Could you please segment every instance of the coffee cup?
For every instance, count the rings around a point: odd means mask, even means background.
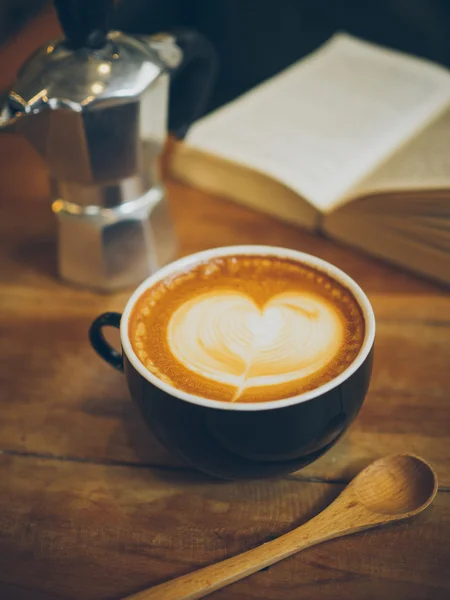
[[[92,346],[101,357],[117,370],[124,372],[131,397],[136,403],[150,429],[165,446],[186,463],[208,474],[225,479],[255,478],[275,476],[298,470],[314,461],[334,445],[357,416],[366,395],[371,377],[375,328],[374,313],[367,297],[355,281],[338,268],[316,257],[293,250],[268,246],[232,246],[204,251],[184,257],[166,266],[144,281],[129,298],[123,314],[108,312],[97,317],[91,325],[89,335]],[[357,353],[350,364],[336,376],[312,389],[291,396],[262,401],[242,402],[227,402],[185,391],[148,369],[139,357],[130,339],[130,319],[139,300],[144,294],[162,282],[212,261],[228,257],[263,257],[287,260],[330,278],[350,293],[359,308],[364,324],[364,333]],[[106,341],[103,331],[105,327],[119,328],[122,350],[118,351]]]

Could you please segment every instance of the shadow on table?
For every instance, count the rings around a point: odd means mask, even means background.
[[[233,481],[217,478],[199,471],[168,450],[154,435],[147,427],[142,418],[138,409],[131,400],[123,403],[122,423],[123,429],[117,430],[110,439],[110,447],[117,443],[117,437],[125,435],[127,445],[132,451],[136,458],[136,467],[142,470],[143,481],[146,479],[146,471],[151,469],[152,476],[163,482],[183,488],[187,486],[200,486],[207,485],[218,489],[223,488],[252,486],[266,488],[272,484],[280,485],[282,481],[288,486],[299,486],[310,485],[323,487],[323,497],[311,511],[307,518],[311,517],[324,507],[337,496],[343,486],[312,481],[302,478],[300,470],[295,474],[278,477],[258,479],[241,479]]]

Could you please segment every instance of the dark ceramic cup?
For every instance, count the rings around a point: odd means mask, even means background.
[[[209,250],[185,257],[166,266],[143,282],[131,296],[122,315],[115,313],[104,313],[93,322],[90,331],[91,344],[100,356],[118,370],[124,371],[130,392],[149,427],[164,445],[189,464],[209,474],[227,479],[268,477],[298,470],[315,460],[333,446],[357,415],[366,395],[371,374],[375,326],[374,314],[368,299],[359,286],[346,274],[334,266],[318,258],[292,250],[267,246],[237,246]],[[285,257],[315,268],[329,275],[351,291],[361,308],[365,321],[365,337],[359,353],[353,363],[341,374],[326,384],[308,392],[286,399],[257,403],[228,403],[197,396],[179,390],[163,382],[145,368],[134,352],[128,335],[130,315],[134,305],[143,292],[165,277],[187,270],[200,262],[226,255],[246,255],[250,254]],[[111,347],[103,337],[103,328],[108,326],[120,328],[122,354]]]

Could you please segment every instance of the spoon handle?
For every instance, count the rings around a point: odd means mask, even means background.
[[[403,454],[378,460],[364,469],[327,508],[305,524],[274,540],[236,556],[128,597],[123,600],[194,600],[202,597],[271,565],[302,550],[322,542],[410,517],[421,512],[434,500],[438,487],[437,478],[433,470],[423,459],[411,455]]]
[[[215,564],[200,569],[186,575],[137,593],[123,600],[194,600],[202,597],[271,565],[317,542],[308,538],[305,542],[298,536],[299,530],[296,530],[255,548]]]
[[[129,596],[123,600],[194,600],[202,597],[288,557],[302,550],[327,540],[373,526],[372,524],[359,527],[349,526],[349,520],[339,518],[340,513],[336,510],[341,503],[340,497],[325,510],[310,521],[288,533],[248,551],[215,564],[205,567],[186,575]]]

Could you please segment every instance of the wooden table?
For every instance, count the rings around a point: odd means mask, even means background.
[[[102,296],[63,285],[55,276],[54,222],[48,202],[45,172],[39,159],[22,140],[0,136],[0,600],[112,600],[253,547],[283,533],[310,518],[338,494],[345,483],[373,459],[389,453],[413,452],[430,461],[439,476],[440,490],[433,507],[412,521],[326,543],[293,557],[215,594],[214,598],[226,600],[352,599],[433,600],[450,598],[450,296],[439,287],[327,241],[172,182],[167,185],[182,254],[220,245],[254,243],[288,246],[315,254],[343,268],[363,286],[373,303],[378,323],[374,372],[370,392],[358,418],[344,438],[329,453],[303,471],[276,480],[232,483],[216,481],[192,471],[175,460],[147,431],[126,390],[124,379],[95,356],[87,341],[87,326],[101,310],[122,310],[128,294]]]

